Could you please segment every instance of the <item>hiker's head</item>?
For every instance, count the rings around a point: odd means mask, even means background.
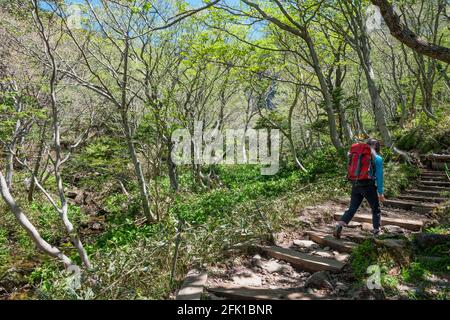
[[[381,148],[380,142],[378,140],[371,138],[367,140],[367,144],[374,150],[375,150],[376,153],[379,153]]]

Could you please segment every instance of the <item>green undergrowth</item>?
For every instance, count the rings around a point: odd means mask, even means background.
[[[40,263],[27,278],[34,289],[34,296],[41,299],[83,299],[87,298],[110,299],[156,299],[167,298],[179,284],[186,272],[193,267],[204,268],[223,259],[226,254],[269,238],[270,234],[289,228],[297,229],[301,227],[297,214],[302,208],[331,199],[348,197],[350,188],[345,179],[345,164],[332,149],[325,149],[303,157],[303,162],[308,172],[301,171],[291,165],[285,165],[275,176],[261,176],[259,166],[225,166],[216,168],[223,186],[210,190],[192,191],[193,179],[188,172],[180,172],[180,193],[171,196],[167,177],[159,182],[160,194],[170,199],[160,222],[152,225],[145,224],[139,212],[139,197],[129,199],[120,193],[112,191],[104,200],[107,221],[106,230],[94,238],[86,238],[84,242],[95,269],[89,274],[84,274],[81,280],[81,286],[74,289],[68,282],[68,276],[57,262],[39,254]],[[69,246],[57,216],[49,205],[42,199],[38,198],[29,206],[25,200],[18,199],[47,241],[61,247],[74,261],[79,262],[76,252]],[[7,218],[0,218],[0,261],[11,262],[11,242],[17,255],[28,257],[36,256],[35,249],[25,233],[15,222],[12,214],[6,214]],[[399,190],[407,185],[412,174],[408,167],[387,161],[385,171],[387,188]],[[70,212],[71,217],[77,227],[87,220],[77,207],[72,206]],[[177,243],[179,247],[174,277],[171,282],[173,259]],[[130,193],[136,194],[136,188],[127,183]]]
[[[450,117],[438,117],[438,122],[427,118],[418,119],[412,128],[400,130],[396,133],[397,137],[397,144],[399,148],[408,151],[415,150],[422,154],[430,153],[432,152],[437,153],[446,152],[450,146]]]
[[[437,245],[425,250],[417,250],[414,254],[414,259],[409,265],[402,268],[400,276],[401,280],[408,285],[412,286],[417,289],[411,292],[408,292],[409,297],[413,299],[435,299],[446,300],[450,299],[450,290],[449,279],[448,277],[450,273],[450,258],[448,254],[450,249],[450,241],[445,244]]]
[[[0,229],[0,274],[4,272],[5,271],[4,269],[9,261],[10,257],[10,248],[9,241],[7,233],[7,231],[3,229]]]
[[[416,167],[405,164],[399,164],[395,162],[384,162],[384,183],[385,195],[388,197],[393,197],[398,195],[404,190],[411,186],[416,180],[420,173],[418,168]]]
[[[388,298],[393,297],[401,297],[411,299],[438,299],[447,300],[450,298],[449,281],[448,275],[450,274],[450,258],[448,254],[450,251],[450,241],[444,244],[436,245],[426,249],[420,249],[415,245],[414,237],[407,238],[403,237],[393,237],[397,240],[402,239],[407,242],[400,255],[408,258],[404,260],[399,260],[399,254],[391,251],[384,246],[376,243],[374,239],[367,239],[357,246],[353,251],[351,255],[351,263],[353,274],[360,283],[360,286],[364,286],[369,276],[368,271],[369,266],[375,265],[379,267],[381,284]],[[426,229],[425,233],[432,233],[449,234],[450,230],[448,225]],[[390,236],[380,237],[380,240],[390,238]]]

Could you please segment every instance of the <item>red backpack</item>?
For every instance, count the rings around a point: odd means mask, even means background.
[[[348,180],[353,181],[368,180],[373,179],[369,172],[370,168],[373,168],[372,172],[373,176],[375,167],[372,163],[372,158],[371,149],[369,145],[364,143],[356,143],[351,146],[349,154],[348,171],[347,176]]]

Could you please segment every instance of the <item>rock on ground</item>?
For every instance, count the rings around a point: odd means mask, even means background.
[[[353,299],[360,300],[384,300],[386,297],[383,289],[375,289],[371,290],[364,285],[364,286],[355,292],[353,296]]]
[[[240,286],[259,287],[263,284],[261,278],[254,273],[252,272],[247,271],[236,275],[232,277],[233,283]]]
[[[424,249],[438,245],[440,245],[445,244],[450,242],[450,235],[436,234],[432,234],[418,233],[415,238],[415,242],[420,248]]]
[[[316,250],[311,252],[313,255],[320,256],[320,257],[332,259],[334,256],[333,254],[327,251],[321,250]]]
[[[330,281],[327,273],[323,271],[320,271],[313,274],[306,280],[305,287],[309,288],[322,289],[328,289],[333,290],[333,286]]]
[[[280,273],[283,271],[284,267],[285,266],[279,263],[274,260],[270,260],[268,261],[262,262],[262,260],[259,264],[260,267],[270,273],[276,273],[274,272]]]
[[[396,234],[403,234],[404,232],[402,228],[398,226],[390,225],[386,225],[381,228],[387,233]]]
[[[346,226],[350,228],[355,228],[360,227],[363,225],[359,222],[356,222],[352,221]]]
[[[369,231],[373,230],[373,225],[370,223],[362,223],[362,230]]]
[[[293,241],[294,245],[295,245],[301,248],[312,249],[317,249],[321,247],[316,243],[310,240],[295,240]]]

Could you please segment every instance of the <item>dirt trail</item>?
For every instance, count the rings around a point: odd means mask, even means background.
[[[344,229],[341,239],[332,238],[332,231],[336,221],[347,208],[348,201],[329,201],[324,204],[306,208],[299,213],[298,218],[306,228],[305,232],[280,233],[275,236],[275,243],[269,246],[259,246],[254,253],[235,257],[225,263],[220,263],[207,270],[208,278],[203,280],[205,290],[202,297],[208,299],[345,299],[384,298],[373,296],[375,294],[354,286],[355,280],[349,264],[350,253],[358,243],[371,236],[370,231],[372,229],[370,208],[364,203],[348,227]],[[399,197],[386,200],[382,207],[382,231],[384,235],[407,235],[421,231],[423,227],[433,216],[433,211],[441,203],[448,200],[448,196],[442,195],[441,191],[450,191],[450,184],[443,171],[422,170],[415,187],[402,193]]]

